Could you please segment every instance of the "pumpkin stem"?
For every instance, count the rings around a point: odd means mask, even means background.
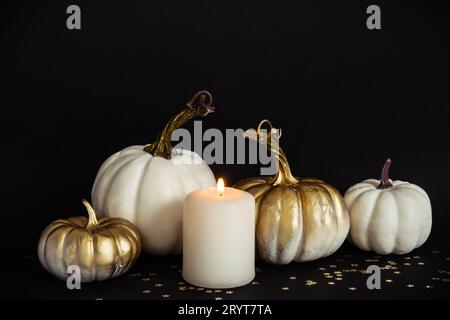
[[[277,130],[280,132],[275,140],[276,141],[272,141],[272,131],[273,127],[270,121],[265,119],[259,123],[257,130],[257,136],[260,137],[261,132],[261,128],[263,124],[267,124],[269,127],[269,132],[267,136],[267,144],[271,151],[275,156],[278,161],[278,168],[277,172],[269,182],[274,185],[281,184],[295,184],[299,182],[292,174],[290,168],[287,158],[285,154],[279,145],[278,140],[281,136],[281,130]]]
[[[380,183],[377,188],[380,189],[385,189],[389,188],[393,186],[389,179],[389,170],[392,162],[391,159],[388,158],[385,163],[383,167],[381,172]]]
[[[90,230],[98,226],[98,221],[94,210],[90,203],[87,200],[83,199],[82,202],[83,204],[86,208],[88,212],[89,217],[88,222],[86,228]]]
[[[172,150],[171,137],[174,130],[180,127],[188,121],[198,115],[205,116],[215,110],[211,105],[212,101],[212,95],[207,91],[203,90],[198,92],[188,101],[184,110],[169,120],[162,132],[158,136],[155,142],[145,147],[143,150],[155,156],[162,157],[168,159],[170,159],[172,155]]]

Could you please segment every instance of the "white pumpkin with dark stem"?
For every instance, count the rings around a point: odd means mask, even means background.
[[[350,240],[358,247],[363,250],[372,251],[382,255],[389,254],[406,254],[419,247],[426,241],[431,231],[432,221],[432,210],[430,201],[426,192],[418,186],[401,180],[392,181],[387,177],[392,160],[388,159],[383,167],[380,180],[368,179],[349,188],[344,197],[350,214]]]
[[[131,146],[116,153],[107,159],[98,171],[92,190],[92,201],[98,216],[118,217],[127,219],[136,225],[141,234],[144,250],[149,254],[162,255],[180,253],[182,248],[182,203],[185,196],[194,190],[215,186],[215,179],[211,170],[197,153],[186,150],[172,150],[171,139],[172,132],[197,115],[204,116],[215,110],[210,104],[213,97],[207,92],[202,90],[190,100],[183,111],[171,119],[154,144]]]

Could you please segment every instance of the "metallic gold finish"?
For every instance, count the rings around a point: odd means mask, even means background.
[[[272,177],[265,178],[259,177],[246,179],[238,183],[234,187],[249,192],[255,197],[256,205],[256,243],[260,256],[268,262],[276,264],[287,264],[293,261],[301,262],[313,260],[328,256],[336,251],[347,237],[350,225],[348,212],[342,197],[338,190],[321,180],[309,178],[301,179],[292,175],[286,156],[280,147],[274,148],[270,139],[266,139],[271,151],[279,160],[278,172]],[[272,133],[272,124],[267,120],[262,120],[255,135],[259,140],[261,125],[269,124]]]
[[[68,277],[67,266],[74,265],[79,266],[81,273],[81,282],[90,282],[96,280],[103,280],[119,276],[128,270],[135,262],[141,251],[141,238],[138,231],[130,221],[119,218],[105,218],[97,220],[94,210],[87,201],[83,199],[83,203],[88,211],[89,217],[72,217],[66,220],[60,219],[53,222],[44,230],[40,238],[38,249],[39,260],[45,269],[64,281]]]

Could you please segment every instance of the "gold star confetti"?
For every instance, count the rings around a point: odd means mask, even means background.
[[[163,293],[162,298],[169,298],[170,296],[170,294],[164,294]]]
[[[147,294],[151,293],[151,290],[143,290],[142,292],[143,294]]]
[[[411,288],[415,287],[414,286],[413,284],[407,284],[406,287]]]
[[[215,297],[215,300],[223,300],[223,298],[221,297]]]
[[[406,260],[410,260],[412,258],[408,256],[407,256],[403,258]]]
[[[260,283],[256,281],[254,281],[250,283],[252,284],[250,285],[259,285]]]
[[[228,294],[232,294],[235,292],[231,290],[229,290],[224,293]]]
[[[420,259],[420,256],[413,256],[414,259]]]
[[[282,287],[281,290],[284,291],[289,291],[289,287]]]
[[[433,277],[432,280],[434,281],[438,281],[441,279],[438,277]]]
[[[330,268],[336,268],[336,265],[332,264],[334,265],[329,265]]]
[[[335,280],[340,281],[344,278],[337,277],[336,279],[335,277]]]
[[[342,271],[345,273],[347,273],[351,272],[350,269],[343,269]]]
[[[352,291],[356,291],[358,289],[355,287],[349,287],[348,290]]]
[[[407,262],[403,264],[406,266],[410,266],[412,264],[408,262]]]
[[[327,270],[325,269],[327,268],[321,267],[319,268],[318,269],[318,270],[323,271]]]
[[[221,293],[222,291],[223,290],[217,289],[213,291],[216,293]]]
[[[335,282],[328,282],[328,285],[335,285]]]
[[[184,285],[186,283],[184,282],[180,281],[182,282],[178,282],[178,285]]]
[[[179,291],[186,291],[187,287],[186,289],[186,286],[181,286],[177,289],[179,289]]]
[[[151,280],[148,278],[144,278],[143,277],[142,281],[146,282]]]
[[[368,259],[364,260],[367,262],[379,262],[379,259]]]
[[[200,287],[195,290],[199,291],[204,291],[205,289],[201,287]]]
[[[324,271],[323,275],[327,276],[331,274],[329,272],[325,272]]]
[[[154,273],[150,273],[147,275],[152,276],[156,276],[158,274]]]
[[[214,291],[210,290],[206,290],[205,293],[212,293]]]
[[[417,264],[421,266],[425,265],[425,263],[423,262],[418,262]]]
[[[157,287],[161,287],[164,285],[160,283],[157,283],[153,286]]]
[[[424,286],[428,289],[430,289],[434,287],[430,285],[429,285]]]
[[[386,262],[390,265],[397,265],[397,263],[393,261],[388,261]]]
[[[394,281],[390,279],[386,279],[385,282],[390,283],[392,283]]]
[[[353,267],[357,267],[360,265],[355,263],[350,265]]]
[[[326,276],[325,277],[330,279],[334,277],[332,275],[328,275]]]
[[[289,279],[291,280],[295,280],[298,278],[295,276],[290,276]]]
[[[104,299],[100,297],[99,297],[94,300],[98,301],[102,301]]]
[[[317,284],[317,282],[311,280],[307,280],[306,283],[307,286],[312,286]]]
[[[401,274],[401,272],[399,271],[394,271],[394,274]]]

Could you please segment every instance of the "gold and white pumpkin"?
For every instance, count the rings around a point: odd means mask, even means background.
[[[198,115],[205,116],[215,109],[210,106],[211,96],[207,91],[201,91],[190,100],[184,110],[169,121],[165,128],[154,143],[146,146],[142,145],[131,146],[114,154],[106,160],[98,171],[92,190],[93,206],[100,217],[119,217],[127,219],[136,225],[142,236],[144,250],[149,254],[161,255],[181,253],[182,248],[182,203],[185,196],[191,192],[198,189],[215,186],[215,179],[211,170],[197,153],[186,150],[171,149],[171,133],[190,119]]]
[[[351,222],[349,237],[352,243],[363,250],[372,251],[382,255],[389,254],[406,254],[425,243],[430,234],[432,225],[432,209],[430,200],[426,192],[417,185],[399,180],[393,181],[388,178],[389,169],[392,161],[388,159],[383,168],[380,180],[368,179],[349,188],[344,197],[349,210]]]

